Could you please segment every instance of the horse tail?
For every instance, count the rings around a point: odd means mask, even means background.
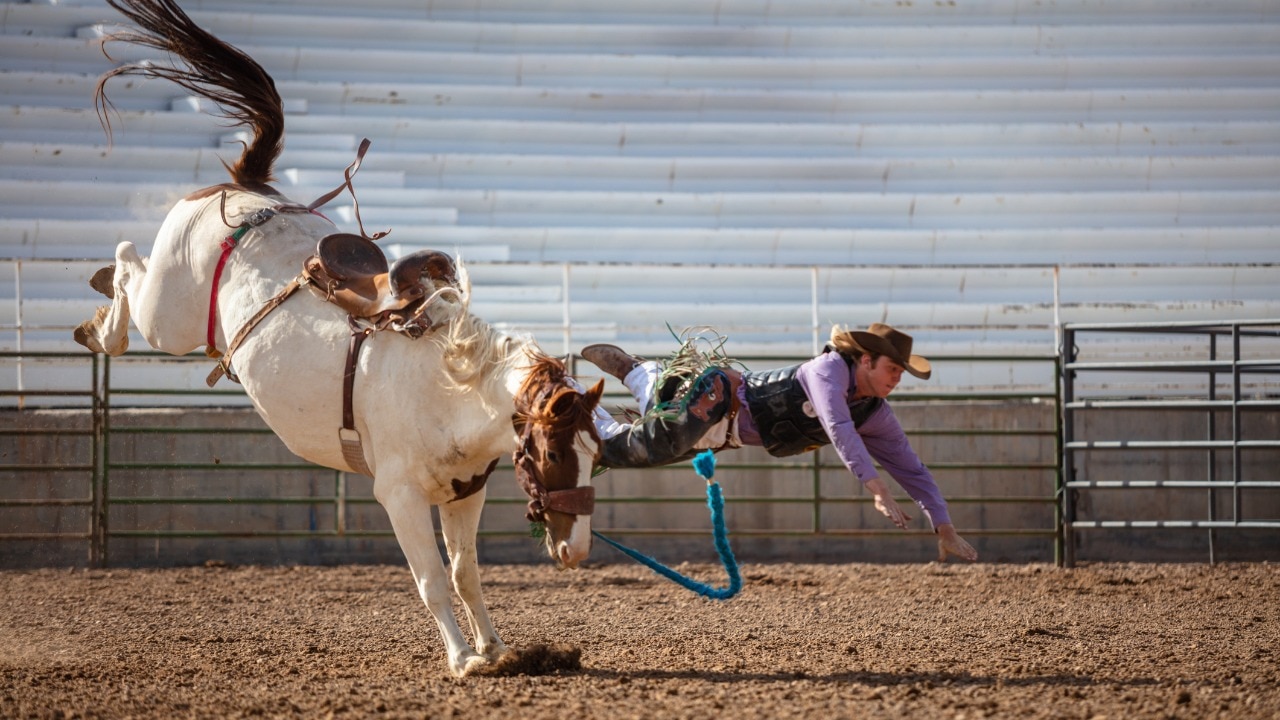
[[[262,66],[240,50],[220,40],[194,23],[173,0],[106,0],[110,5],[131,20],[138,27],[114,34],[107,40],[125,42],[153,48],[168,53],[182,61],[172,66],[161,66],[145,61],[122,65],[102,74],[95,89],[95,107],[109,138],[112,133],[107,111],[114,107],[106,95],[105,84],[114,77],[129,75],[166,79],[219,105],[221,116],[252,129],[253,137],[233,166],[224,163],[234,182],[250,187],[264,185],[274,179],[272,166],[282,151],[284,128],[283,105],[273,79]]]

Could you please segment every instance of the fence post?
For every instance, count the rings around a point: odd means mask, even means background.
[[[1070,367],[1074,360],[1074,330],[1064,326],[1062,333],[1062,344],[1060,349],[1061,407],[1061,426],[1059,434],[1061,478],[1059,485],[1059,512],[1062,528],[1063,560],[1062,565],[1066,567],[1074,567],[1075,560],[1074,535],[1072,524],[1075,519],[1074,490],[1068,486],[1074,479],[1075,473],[1073,453],[1068,449],[1074,438],[1073,420],[1070,405],[1074,398],[1074,370]]]
[[[92,473],[93,496],[91,526],[91,565],[100,568],[108,565],[109,475],[108,471],[110,427],[110,356],[102,355],[100,364],[98,354],[93,354],[93,423],[92,452],[94,469]]]

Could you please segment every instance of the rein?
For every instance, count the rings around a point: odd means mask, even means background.
[[[205,355],[220,360],[205,381],[210,388],[224,375],[234,381],[239,382],[232,370],[230,362],[234,351],[255,327],[272,311],[292,295],[303,284],[295,279],[264,305],[262,309],[243,325],[224,353],[216,348],[215,332],[217,323],[217,299],[222,275],[230,255],[248,231],[262,225],[281,213],[308,213],[323,217],[318,209],[336,197],[344,190],[350,190],[361,235],[371,241],[384,237],[389,231],[367,235],[362,222],[352,180],[371,144],[370,139],[364,138],[358,148],[355,159],[344,171],[344,183],[305,206],[284,203],[254,211],[221,241],[222,252],[215,267],[210,293]],[[226,219],[226,204],[227,192],[223,189],[220,208],[224,224],[230,225]]]
[[[725,588],[717,588],[697,581],[676,571],[654,559],[615,541],[594,530],[592,534],[634,560],[687,589],[710,599],[726,600],[736,595],[742,587],[742,581],[738,565],[728,541],[723,515],[724,500],[719,484],[710,479],[714,475],[715,455],[711,450],[705,450],[693,459],[694,470],[707,481],[707,497],[712,521],[715,547],[728,576],[729,582]]]

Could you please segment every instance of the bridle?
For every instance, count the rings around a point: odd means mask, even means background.
[[[543,474],[533,455],[534,429],[536,425],[549,425],[573,432],[580,423],[574,412],[567,418],[553,418],[548,421],[543,415],[536,416],[532,413],[517,413],[513,421],[520,434],[519,444],[513,455],[516,480],[530,499],[527,507],[526,518],[532,522],[545,522],[549,511],[554,511],[576,516],[591,515],[594,510],[595,488],[589,485],[563,489],[547,489]],[[551,407],[567,393],[582,395],[568,385],[555,385],[547,384],[529,404],[529,408],[540,407]],[[595,438],[594,426],[588,420],[586,426]],[[574,431],[575,443],[577,435]]]

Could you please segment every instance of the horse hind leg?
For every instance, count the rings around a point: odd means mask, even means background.
[[[128,329],[130,318],[128,285],[136,279],[140,280],[145,275],[146,267],[144,260],[139,256],[133,243],[125,242],[118,246],[116,254],[116,264],[98,270],[89,281],[89,285],[112,300],[111,305],[98,307],[93,318],[83,323],[74,330],[73,339],[93,352],[117,356],[126,352],[129,344]]]

